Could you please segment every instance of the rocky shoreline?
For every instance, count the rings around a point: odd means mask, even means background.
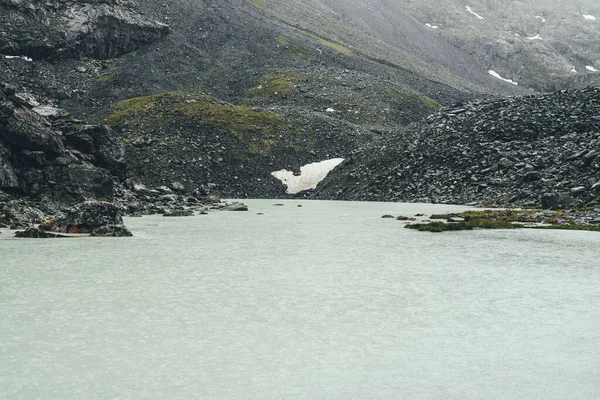
[[[548,94],[489,100],[456,105],[432,115],[425,121],[390,136],[377,146],[356,152],[335,170],[308,197],[326,199],[418,202],[509,207],[537,206],[547,209],[565,208],[569,209],[594,208],[600,206],[600,87],[591,87],[581,90],[562,91]]]

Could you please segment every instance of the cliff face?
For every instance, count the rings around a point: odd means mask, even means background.
[[[48,58],[87,57],[102,59],[114,58],[132,51],[162,38],[170,31],[167,25],[147,19],[132,8],[132,3],[119,0],[53,1],[37,1],[3,0],[0,4],[0,52],[7,55],[28,57],[35,60]]]
[[[125,178],[124,150],[121,137],[109,127],[97,125],[86,125],[84,121],[72,118],[68,112],[58,107],[59,100],[71,96],[64,72],[65,66],[73,66],[73,62],[88,57],[100,60],[120,56],[164,37],[170,31],[167,26],[144,17],[133,9],[132,3],[118,0],[90,1],[36,1],[4,0],[0,3],[0,199],[8,198],[6,194],[31,200],[36,204],[50,210],[59,205],[69,205],[89,199],[113,200],[115,184]]]
[[[4,83],[0,85],[0,189],[7,192],[28,197],[50,206],[54,203],[71,204],[94,198],[106,200],[113,200],[113,181],[123,177],[125,170],[123,147],[120,137],[108,127],[83,125],[80,121],[71,119],[66,111],[54,107],[41,105],[31,93],[19,92],[16,87]]]

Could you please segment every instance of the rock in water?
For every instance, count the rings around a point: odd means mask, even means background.
[[[242,203],[236,202],[221,208],[222,211],[248,211],[248,206]]]
[[[91,233],[96,229],[111,226],[123,226],[123,221],[119,209],[112,203],[97,201],[89,201],[81,204],[70,210],[64,218],[58,220],[54,226],[47,226],[50,230],[67,233]]]
[[[192,210],[173,210],[173,211],[163,214],[163,217],[186,217],[193,216],[194,214]]]
[[[90,235],[92,237],[132,237],[133,235],[128,229],[121,225],[110,225],[108,226],[101,227],[93,230]]]
[[[31,227],[29,228],[28,228],[24,231],[18,231],[15,233],[15,237],[18,238],[34,238],[38,239],[41,238],[43,239],[50,238],[65,237],[63,236],[62,236],[46,232],[36,228]]]

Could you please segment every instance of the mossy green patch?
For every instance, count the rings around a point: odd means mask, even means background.
[[[312,58],[311,51],[307,48],[289,43],[284,37],[280,36],[277,40],[278,46],[280,49],[292,55],[294,58],[307,60]]]
[[[290,96],[293,92],[293,86],[302,80],[306,81],[306,75],[292,70],[272,70],[260,77],[256,83],[256,86],[250,89],[246,93],[246,97],[249,99],[257,97],[273,97],[271,96],[285,97]]]
[[[430,216],[430,219],[447,219],[457,216],[463,218],[465,222],[437,222],[407,225],[406,228],[422,231],[437,232],[479,229],[516,229],[521,228],[544,229],[558,229],[573,230],[600,231],[600,226],[587,224],[576,223],[572,218],[566,217],[561,210],[553,211],[543,211],[531,209],[526,210],[504,209],[500,210],[472,210],[457,214],[435,214]]]
[[[332,49],[343,55],[350,57],[354,55],[354,51],[346,47],[341,44],[332,42],[328,40],[322,38],[318,38],[318,41],[321,45]]]
[[[109,113],[102,122],[113,126],[122,126],[139,127],[143,129],[151,129],[155,127],[178,122],[191,121],[201,126],[216,126],[226,130],[237,140],[242,143],[253,153],[259,153],[269,149],[277,143],[276,137],[278,133],[285,130],[285,121],[281,115],[267,112],[257,111],[247,106],[236,106],[226,103],[217,101],[210,96],[204,94],[181,92],[169,92],[155,95],[133,98],[119,102]]]
[[[261,130],[267,127],[274,127],[282,123],[282,119],[279,115],[263,112],[255,111],[251,108],[246,106],[235,106],[227,104],[216,104],[201,101],[199,102],[178,102],[173,105],[173,109],[181,112],[186,116],[194,119],[200,122],[208,122],[218,124],[227,128],[234,132],[243,132],[248,131]]]
[[[547,229],[564,230],[568,230],[589,231],[600,232],[600,226],[596,225],[572,224],[562,224],[560,225],[552,225],[534,226],[529,228],[536,229]]]
[[[479,229],[514,229],[523,228],[523,225],[502,221],[482,219],[474,219],[469,221],[453,223],[439,222],[434,222],[426,224],[416,224],[406,225],[405,227],[409,229],[413,229],[421,231],[434,232],[457,231]]]

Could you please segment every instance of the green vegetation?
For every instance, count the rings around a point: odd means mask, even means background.
[[[279,47],[288,52],[293,56],[297,58],[303,59],[307,59],[311,58],[310,51],[306,48],[294,45],[289,43],[287,39],[283,36],[278,36],[276,40]]]
[[[432,108],[437,109],[442,107],[439,103],[425,95],[406,94],[402,96],[406,100],[410,102],[419,104],[420,103]]]
[[[332,42],[322,38],[318,38],[318,42],[322,45],[326,47],[330,48],[338,52],[339,53],[350,57],[354,55],[354,52],[350,49],[340,44]]]
[[[249,1],[259,7],[265,7],[265,1],[263,0],[251,0]]]
[[[567,230],[574,230],[589,231],[600,232],[600,226],[596,225],[569,224],[564,225],[550,225],[534,226],[530,228],[535,229],[546,229]]]
[[[276,138],[279,133],[286,130],[285,122],[282,116],[278,114],[257,111],[247,106],[237,106],[217,101],[210,96],[197,93],[175,92],[169,92],[148,96],[132,98],[119,102],[106,116],[102,122],[114,126],[130,126],[129,130],[135,134],[139,130],[152,129],[158,126],[185,121],[191,121],[201,126],[211,125],[225,129],[237,140],[244,144],[249,151],[255,154],[270,150],[277,142]],[[127,138],[123,142],[129,145],[133,139]]]
[[[133,98],[119,102],[104,119],[103,122],[109,125],[117,125],[135,120],[144,120],[149,123],[159,124],[185,116],[194,120],[199,123],[208,123],[217,124],[235,132],[239,132],[257,130],[281,124],[283,119],[277,114],[256,111],[246,106],[235,106],[230,104],[217,102],[209,95],[178,92],[169,92],[155,95]]]
[[[522,228],[525,226],[518,224],[514,224],[509,222],[483,219],[473,219],[475,220],[454,223],[434,222],[427,224],[416,224],[406,225],[406,228],[413,229],[421,231],[434,232],[457,231],[463,230],[484,229],[513,229]]]
[[[118,68],[117,66],[112,66],[107,70],[109,71],[105,74],[96,78],[95,81],[99,83],[105,82],[112,78],[115,74]]]
[[[448,219],[454,217],[460,217],[464,219],[464,222],[437,222],[407,225],[406,228],[420,231],[437,232],[480,229],[517,229],[521,228],[542,229],[558,229],[571,230],[600,231],[600,226],[586,224],[576,223],[573,219],[566,217],[564,212],[560,210],[549,212],[549,211],[529,210],[472,210],[457,214],[435,214],[430,216],[430,219]],[[537,225],[522,225],[527,224],[539,224]]]
[[[269,97],[272,96],[286,97],[293,94],[293,86],[297,84],[300,80],[307,81],[307,75],[298,73],[299,72],[288,70],[272,70],[259,78],[257,84],[254,88],[249,89],[246,93],[248,99],[265,96]]]

